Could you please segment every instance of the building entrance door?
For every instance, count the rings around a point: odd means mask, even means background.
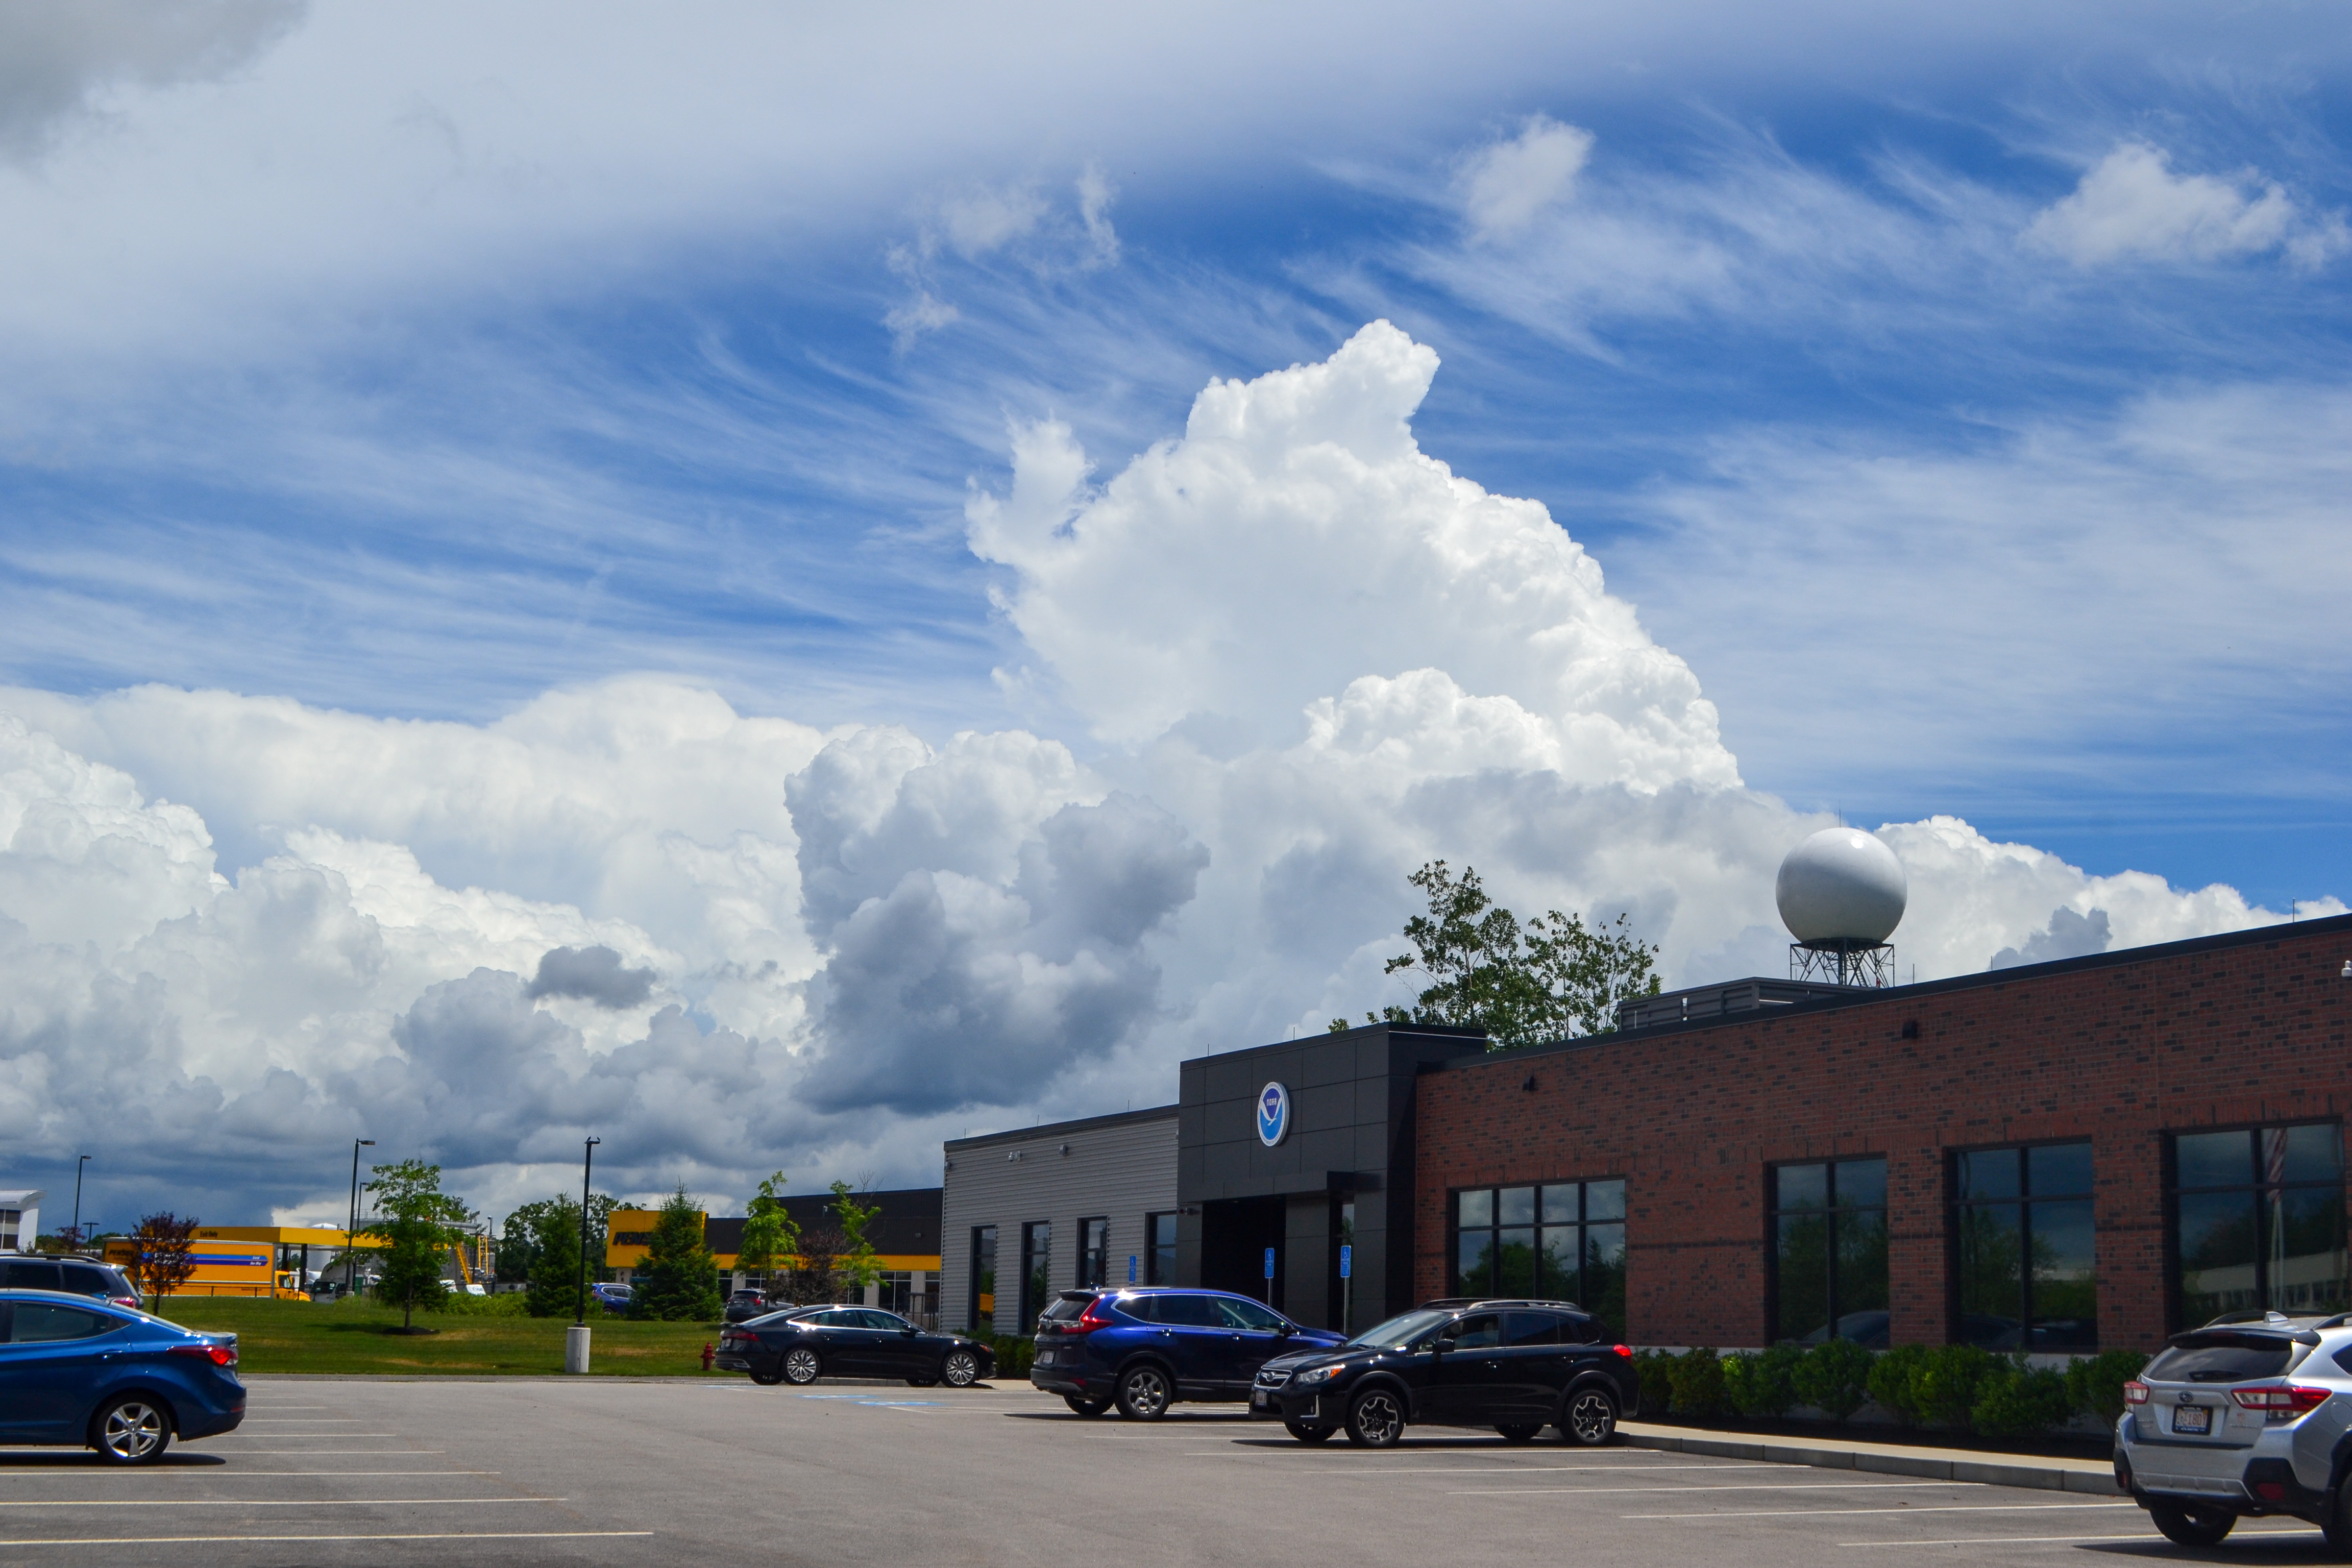
[[[1265,1278],[1264,1258],[1266,1248],[1275,1249],[1275,1271],[1269,1305],[1282,1309],[1286,1201],[1279,1196],[1213,1201],[1202,1205],[1202,1286],[1267,1301],[1269,1281]]]

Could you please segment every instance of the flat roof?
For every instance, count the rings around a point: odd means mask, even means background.
[[[1030,1127],[947,1141],[943,1147],[949,1151],[1055,1137],[1076,1132],[1177,1118],[1181,1107],[1173,1103],[1165,1106],[1037,1125]]]

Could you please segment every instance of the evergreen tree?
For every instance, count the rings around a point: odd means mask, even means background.
[[[722,1311],[716,1261],[704,1242],[703,1215],[683,1185],[662,1204],[649,1242],[648,1256],[635,1274],[630,1313],[631,1317],[671,1321],[708,1321],[717,1319]]]
[[[579,1204],[564,1196],[534,1205],[528,1227],[531,1254],[526,1309],[534,1317],[572,1316],[580,1308],[581,1210]]]

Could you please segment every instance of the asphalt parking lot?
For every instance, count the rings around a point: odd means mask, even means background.
[[[1351,1568],[1517,1561],[1573,1552],[1580,1561],[1685,1568],[1693,1560],[1811,1568],[1826,1564],[2135,1556],[2264,1563],[2328,1561],[2317,1533],[2288,1521],[2245,1524],[2216,1552],[2187,1553],[2164,1542],[2136,1507],[2106,1499],[1727,1460],[1626,1447],[1591,1451],[1428,1428],[1387,1453],[1303,1445],[1217,1406],[1182,1407],[1157,1426],[1073,1417],[1059,1402],[1018,1384],[951,1392],[866,1383],[757,1389],[748,1382],[629,1383],[614,1380],[382,1383],[256,1379],[247,1424],[233,1436],[174,1447],[163,1466],[136,1472],[102,1468],[86,1453],[0,1449],[0,1563],[668,1563],[689,1559],[820,1564],[1071,1563],[1108,1555],[1142,1563],[1347,1562]]]

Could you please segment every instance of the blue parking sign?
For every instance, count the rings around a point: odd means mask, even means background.
[[[1128,1259],[1128,1282],[1131,1285],[1137,1283],[1137,1268],[1138,1259],[1136,1255],[1130,1255]]]
[[[1346,1279],[1351,1277],[1351,1262],[1352,1246],[1344,1244],[1339,1250],[1339,1272],[1341,1279]]]
[[[1270,1281],[1275,1278],[1276,1268],[1276,1247],[1266,1247],[1264,1253],[1264,1278]]]

